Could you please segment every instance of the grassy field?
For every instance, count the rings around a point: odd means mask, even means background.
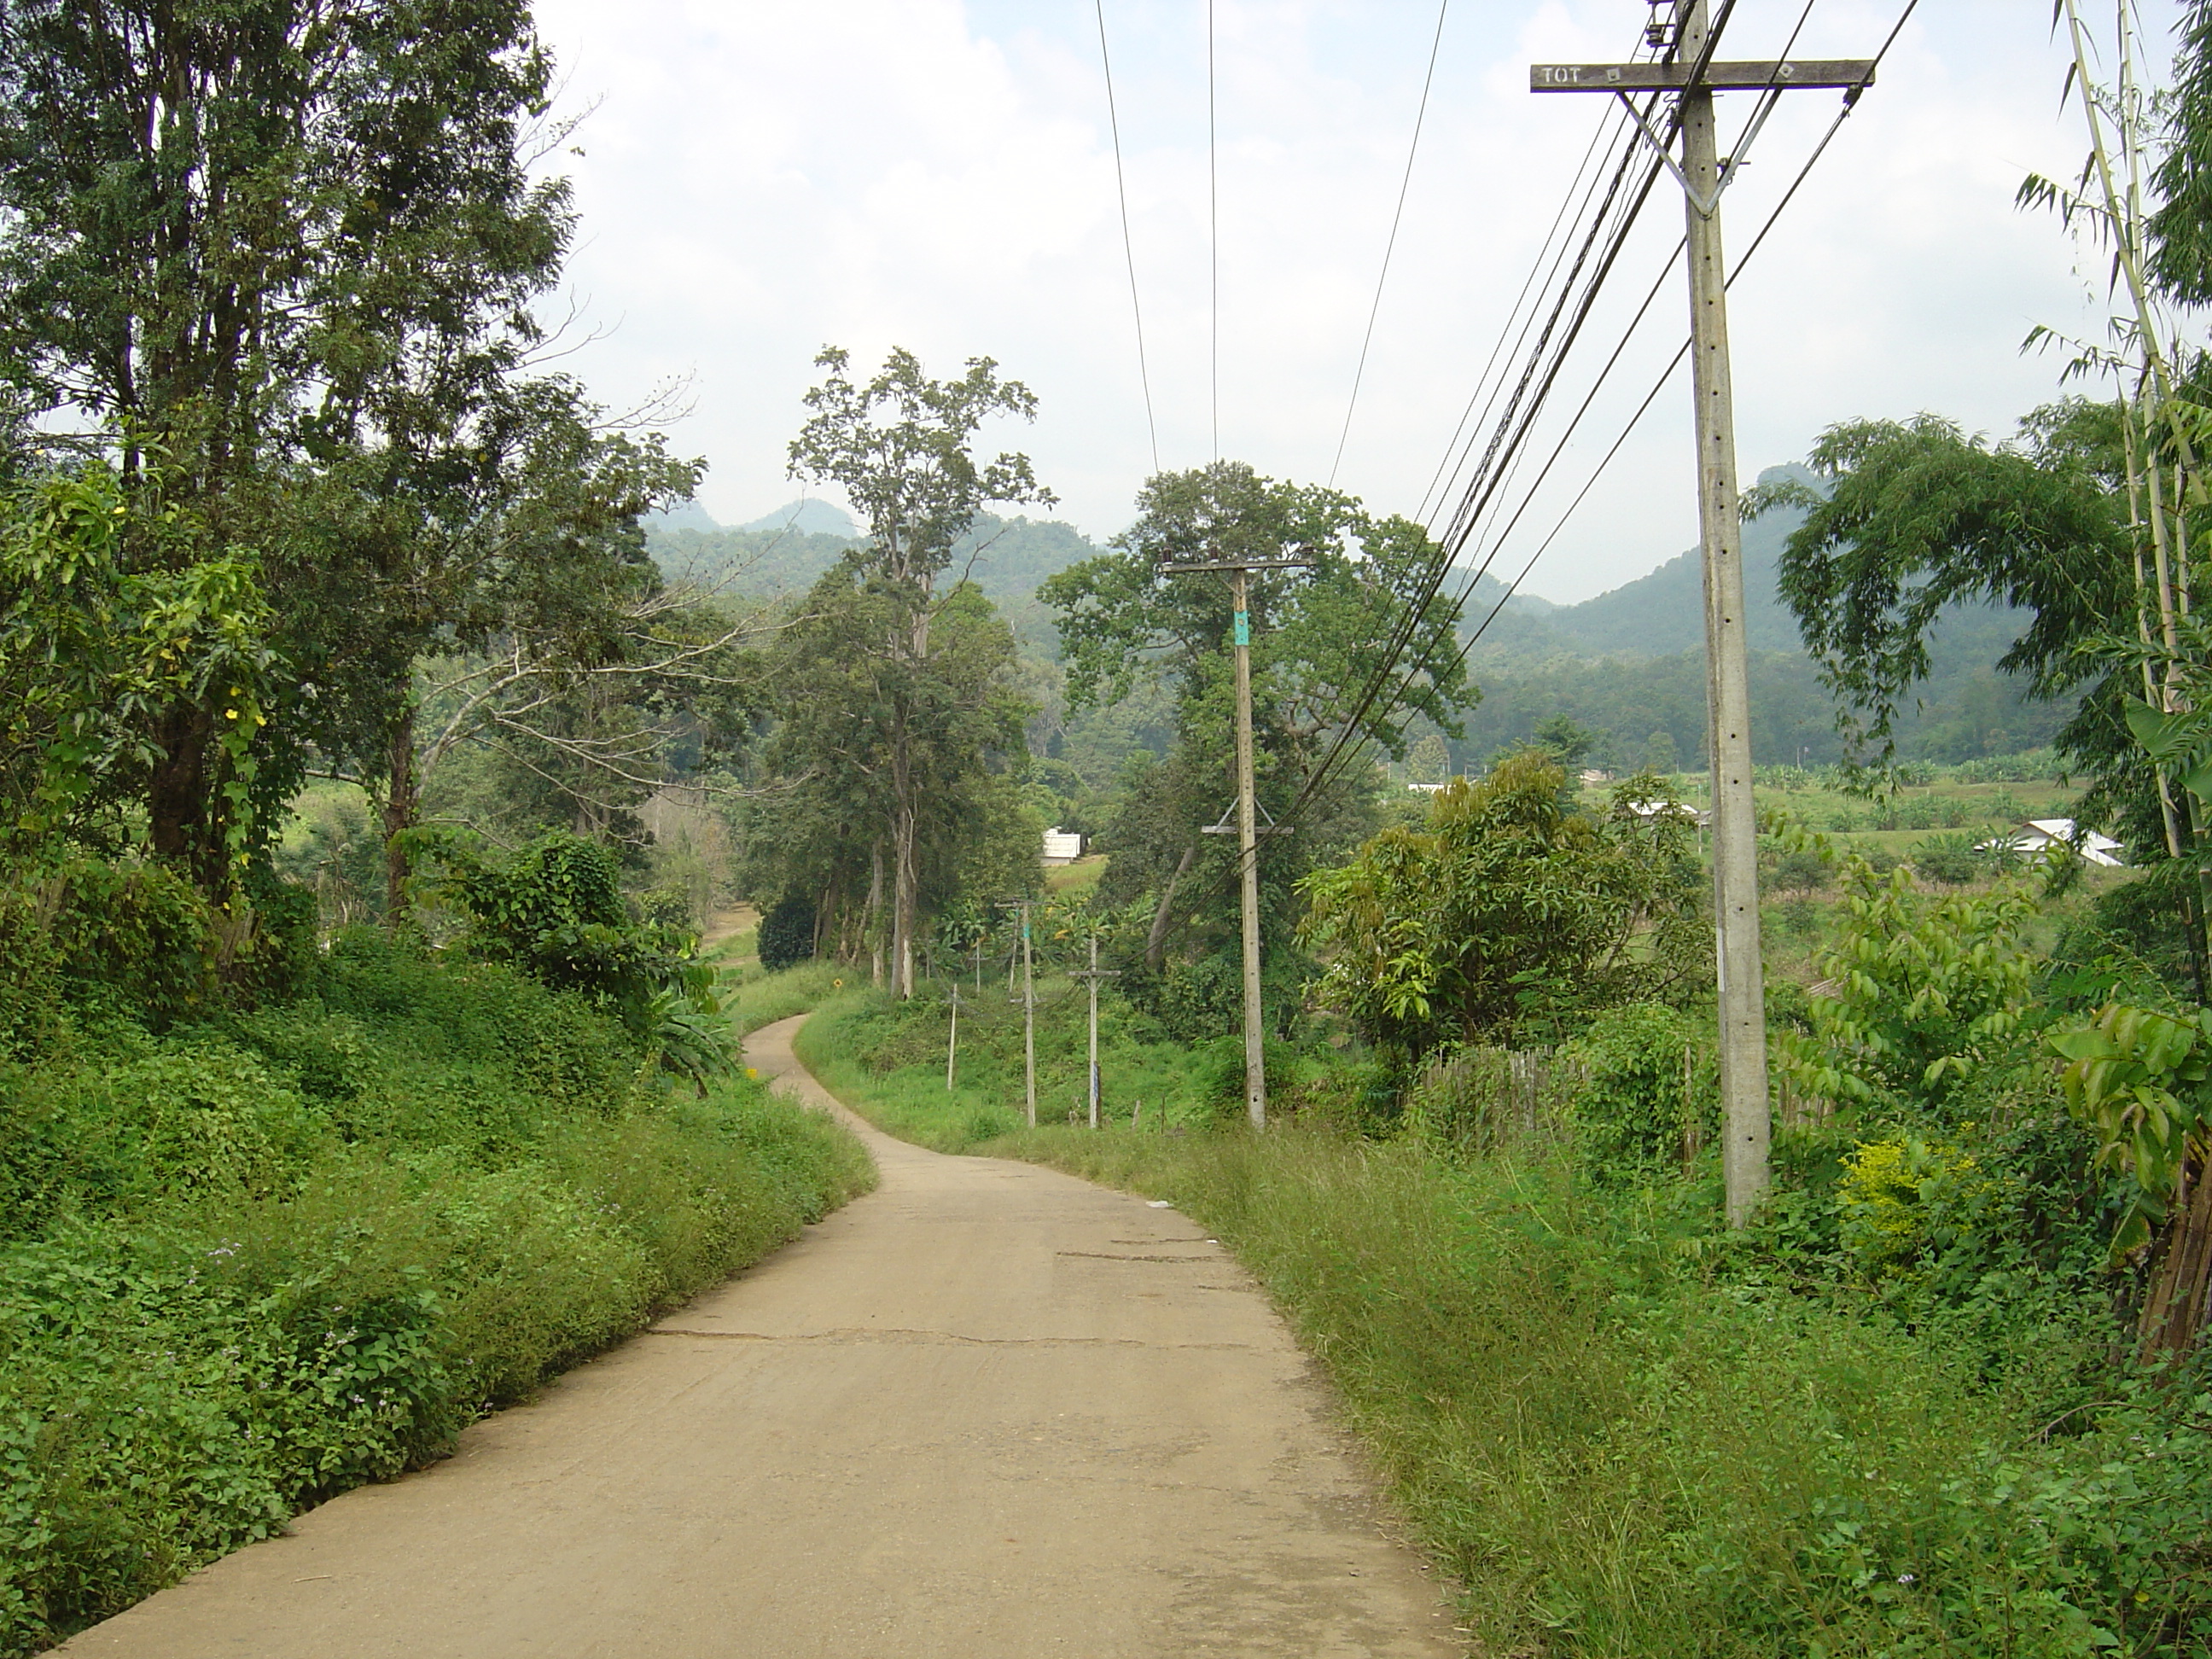
[[[1753,791],[1762,812],[1775,811],[1855,849],[1902,858],[1932,835],[1966,831],[1981,838],[2015,828],[2025,819],[2070,816],[2075,791],[2053,776],[2003,782],[1966,781],[1939,772],[1930,781],[1871,797],[1844,788],[1832,775],[1790,769],[1761,769],[1762,777]],[[1703,809],[1709,781],[1702,775],[1683,774],[1671,781],[1678,798]],[[1582,802],[1592,810],[1601,809],[1610,798],[1606,788],[1584,789]]]
[[[828,963],[809,962],[779,973],[768,973],[753,965],[726,969],[720,978],[720,995],[723,1008],[739,1036],[764,1026],[823,1006],[844,989],[854,970]]]
[[[1056,896],[1071,898],[1082,896],[1095,889],[1109,861],[1104,854],[1087,854],[1071,864],[1048,869],[1045,873],[1045,884],[1048,891]]]

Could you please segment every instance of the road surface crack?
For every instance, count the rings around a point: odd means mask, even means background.
[[[1132,1338],[1080,1337],[990,1338],[945,1332],[892,1328],[878,1329],[842,1328],[825,1332],[782,1334],[744,1331],[720,1331],[686,1328],[652,1327],[644,1334],[763,1343],[829,1344],[855,1342],[877,1342],[907,1345],[942,1344],[1002,1347],[1104,1347],[1185,1351],[1250,1352],[1252,1344],[1231,1342],[1159,1342]]]

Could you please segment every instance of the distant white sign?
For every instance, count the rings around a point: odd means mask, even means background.
[[[1079,833],[1071,832],[1055,827],[1045,831],[1042,837],[1042,860],[1048,866],[1071,864],[1084,855],[1086,838]]]

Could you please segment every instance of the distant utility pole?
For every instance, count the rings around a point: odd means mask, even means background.
[[[950,982],[951,1000],[951,1018],[948,1040],[948,1054],[945,1085],[948,1092],[954,1091],[960,989],[957,977]]]
[[[1095,1131],[1101,1127],[1101,1079],[1098,1055],[1098,1000],[1100,980],[1119,976],[1119,970],[1101,970],[1097,965],[1097,939],[1094,933],[1089,939],[1089,971],[1073,973],[1070,977],[1087,981],[1089,997],[1089,1127]]]
[[[1216,573],[1230,575],[1232,593],[1236,712],[1237,825],[1240,852],[1244,1036],[1248,1117],[1255,1129],[1266,1127],[1266,1100],[1257,866],[1258,840],[1249,653],[1249,573],[1307,568],[1313,561],[1293,556],[1280,556],[1269,559],[1221,559],[1161,566],[1166,574]],[[1209,826],[1205,833],[1226,833],[1227,825]]]
[[[1722,1087],[1724,1106],[1727,1211],[1731,1224],[1744,1224],[1768,1182],[1771,1123],[1757,886],[1756,811],[1753,799],[1740,517],[1719,201],[1783,90],[1841,87],[1853,101],[1875,76],[1872,60],[1716,63],[1707,0],[1656,0],[1648,40],[1667,52],[1655,63],[1533,65],[1531,91],[1614,94],[1680,184],[1686,196],[1701,545],[1705,605]],[[1765,94],[1729,159],[1718,157],[1714,95],[1723,89]],[[1675,94],[1681,142],[1679,164],[1628,94],[1654,88]]]
[[[1025,1118],[1028,1127],[1036,1127],[1036,1066],[1034,1037],[1034,1014],[1035,1011],[1030,914],[1033,901],[1024,899],[1002,902],[996,908],[1018,911],[1020,924],[1020,951],[1023,980],[1023,1001],[1024,1015]]]

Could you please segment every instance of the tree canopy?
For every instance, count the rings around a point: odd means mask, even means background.
[[[1407,1061],[1451,1043],[1543,1036],[1565,1020],[1607,1006],[1695,995],[1711,982],[1711,920],[1688,811],[1665,806],[1658,780],[1645,775],[1619,787],[1601,815],[1562,806],[1563,769],[1542,750],[1508,757],[1479,783],[1457,779],[1435,795],[1425,829],[1385,829],[1345,865],[1314,872],[1301,884],[1311,908],[1302,934],[1328,960],[1319,994],[1370,1039]]]

